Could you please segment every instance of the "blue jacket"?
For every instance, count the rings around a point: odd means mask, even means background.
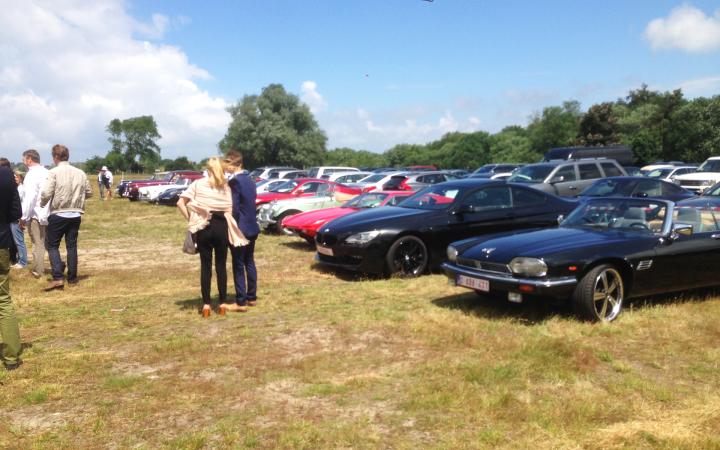
[[[5,167],[0,167],[0,249],[11,249],[11,259],[15,245],[12,235],[10,224],[18,221],[21,216],[21,209],[19,196],[13,172],[9,169]]]
[[[245,170],[230,179],[229,184],[232,194],[232,214],[238,226],[244,235],[249,238],[257,236],[260,231],[256,217],[256,208],[255,204],[256,198],[256,186]]]

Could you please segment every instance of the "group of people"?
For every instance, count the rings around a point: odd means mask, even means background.
[[[0,333],[4,346],[1,358],[6,369],[13,370],[19,366],[20,341],[18,325],[10,295],[9,274],[11,267],[22,268],[28,263],[24,240],[24,231],[28,229],[33,247],[32,275],[37,279],[44,275],[44,254],[47,249],[52,274],[52,278],[45,290],[64,289],[66,279],[69,285],[78,282],[77,240],[86,198],[92,195],[90,185],[84,172],[69,164],[69,149],[59,144],[52,147],[53,168],[49,170],[40,165],[40,154],[34,149],[23,151],[23,162],[28,170],[24,176],[13,173],[9,161],[0,157]],[[62,260],[59,249],[60,243],[64,238],[66,249],[66,262]],[[15,236],[22,238],[16,242]]]
[[[234,150],[229,150],[224,158],[210,158],[207,163],[207,176],[194,182],[181,194],[177,207],[188,222],[188,230],[192,235],[200,257],[201,270],[200,281],[203,306],[201,311],[204,318],[211,314],[211,287],[213,255],[220,303],[218,309],[219,314],[224,314],[228,311],[237,312],[245,312],[257,303],[257,272],[254,260],[255,243],[260,231],[255,215],[256,188],[254,182],[243,168],[242,154]],[[226,266],[228,247],[231,252],[235,293],[235,302],[227,303],[227,273]]]

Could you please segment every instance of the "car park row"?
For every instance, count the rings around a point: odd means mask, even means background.
[[[583,158],[510,166],[494,165],[462,179],[450,171],[425,170],[421,172],[390,170],[369,174],[362,179],[342,178],[363,172],[346,167],[310,169],[306,172],[317,177],[258,180],[257,219],[262,229],[297,236],[315,247],[318,264],[371,274],[412,277],[441,268],[453,285],[471,289],[483,296],[503,296],[513,303],[530,299],[570,303],[581,318],[594,321],[611,321],[617,318],[628,298],[718,284],[714,275],[720,267],[720,184],[701,192],[690,192],[671,177],[682,178],[695,168],[675,162],[658,164],[645,168],[645,176],[627,176],[624,167],[609,158]],[[175,171],[154,179],[130,182],[123,188],[129,197],[169,205],[188,184],[203,174]],[[256,175],[292,173],[293,168],[265,168]],[[697,170],[716,168],[712,158]]]

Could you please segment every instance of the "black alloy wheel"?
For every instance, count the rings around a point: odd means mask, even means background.
[[[424,273],[428,264],[428,254],[427,249],[422,240],[415,236],[403,236],[395,241],[391,246],[386,256],[386,267],[390,275],[396,274],[402,277],[417,277]]]

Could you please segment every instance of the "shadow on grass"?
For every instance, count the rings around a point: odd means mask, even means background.
[[[359,281],[378,280],[385,279],[380,275],[366,274],[345,269],[327,266],[317,262],[314,262],[311,267],[312,270],[325,274],[335,275],[338,278],[344,281],[355,282]]]
[[[291,249],[303,251],[310,251],[315,252],[315,247],[313,244],[312,246],[307,242],[303,240],[297,240],[299,241],[283,242],[280,245]]]
[[[545,300],[537,298],[529,298],[519,304],[510,302],[504,297],[498,295],[488,296],[481,296],[472,292],[460,294],[439,298],[431,301],[436,306],[449,309],[459,310],[468,315],[492,319],[497,318],[507,318],[514,319],[525,325],[535,325],[555,316],[566,317],[572,317],[572,310],[566,306],[553,304]]]
[[[198,297],[189,299],[179,300],[174,303],[179,306],[180,310],[194,310],[199,313],[203,305],[202,298]],[[218,309],[219,301],[215,300],[212,304],[212,309],[214,313],[218,313]],[[230,299],[227,300],[230,301]]]
[[[639,309],[663,305],[671,305],[688,303],[693,302],[701,302],[715,298],[720,297],[720,287],[714,287],[693,289],[671,293],[657,294],[651,296],[634,298],[628,301],[629,305],[626,305],[626,307],[631,305],[633,309]]]

